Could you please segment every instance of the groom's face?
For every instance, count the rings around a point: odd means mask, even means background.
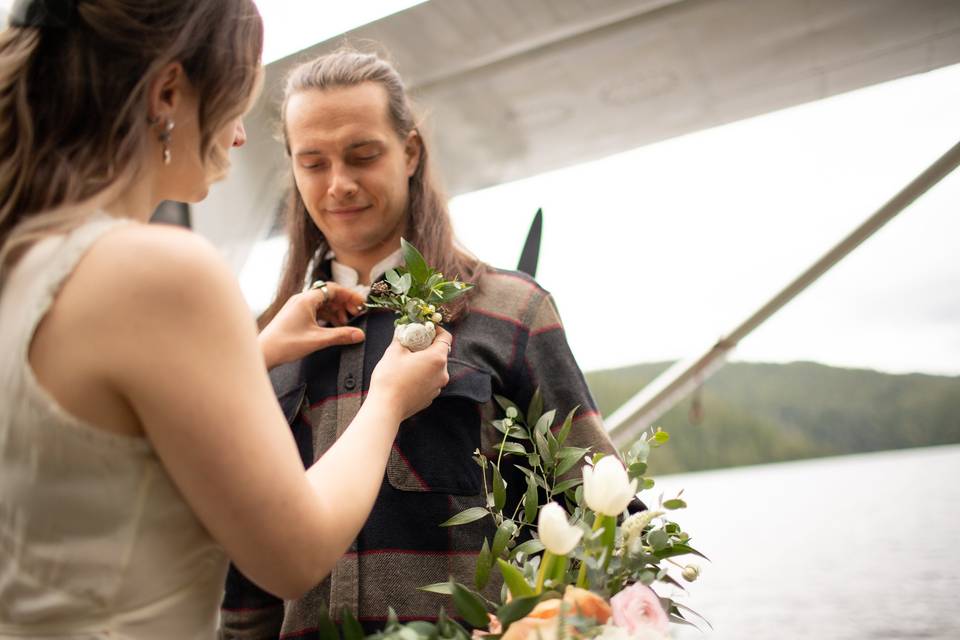
[[[381,259],[396,249],[407,224],[408,183],[419,161],[420,141],[415,132],[403,140],[393,128],[389,119],[386,90],[377,83],[365,83],[360,85],[326,90],[308,90],[292,95],[287,104],[285,123],[295,182],[311,217],[337,255]]]

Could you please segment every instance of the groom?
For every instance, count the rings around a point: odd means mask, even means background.
[[[539,386],[546,406],[561,416],[579,405],[568,444],[613,453],[590,392],[570,350],[552,297],[527,275],[486,267],[456,247],[445,200],[430,176],[427,146],[417,127],[401,79],[390,64],[374,55],[344,50],[303,64],[289,76],[283,107],[283,129],[295,184],[289,204],[288,223],[291,244],[278,298],[261,320],[265,320],[308,280],[329,279],[364,292],[387,270],[400,265],[400,237],[408,238],[439,271],[478,285],[446,314],[453,341],[449,362],[450,382],[431,406],[401,425],[374,510],[354,544],[326,580],[298,600],[284,603],[260,590],[232,568],[223,608],[223,630],[226,638],[303,638],[316,636],[320,612],[327,609],[336,621],[345,606],[355,614],[368,632],[382,627],[391,606],[401,619],[435,619],[444,599],[417,588],[451,578],[471,585],[478,551],[495,530],[489,519],[447,529],[438,525],[462,510],[486,504],[480,469],[472,459],[475,449],[490,453],[500,437],[488,422],[498,416],[493,394],[504,395],[524,407]],[[376,310],[350,321],[366,333],[363,343],[322,350],[297,363],[272,370],[271,376],[306,465],[319,457],[346,428],[363,400],[372,370],[393,337],[393,314]],[[509,467],[505,473],[510,499],[519,500],[525,486],[522,474]]]

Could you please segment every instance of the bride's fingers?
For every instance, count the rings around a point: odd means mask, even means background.
[[[328,303],[330,306],[345,310],[351,310],[355,312],[362,307],[365,301],[365,297],[356,290],[340,286],[334,283],[328,283],[327,288],[330,298]]]
[[[349,320],[349,316],[347,314],[350,308],[327,306],[329,307],[321,307],[317,314],[318,319],[322,320],[333,326],[342,326],[347,324]]]
[[[314,344],[315,348],[320,349],[336,345],[345,345],[354,344],[363,341],[364,335],[360,329],[352,327],[322,328],[321,326],[314,335],[315,340]]]

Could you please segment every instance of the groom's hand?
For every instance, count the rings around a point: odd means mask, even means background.
[[[318,318],[334,325],[344,325],[349,317],[357,314],[363,309],[364,299],[358,292],[328,282],[322,289],[314,289],[292,296],[284,305],[273,319],[259,334],[259,341],[266,365],[268,369],[284,363],[297,360],[313,352],[330,346],[359,343],[365,338],[361,329],[346,326],[324,327],[318,323]]]

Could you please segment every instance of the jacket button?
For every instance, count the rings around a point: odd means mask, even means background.
[[[352,373],[350,373],[345,377],[344,382],[344,387],[348,390],[353,390],[356,386],[356,381]]]

